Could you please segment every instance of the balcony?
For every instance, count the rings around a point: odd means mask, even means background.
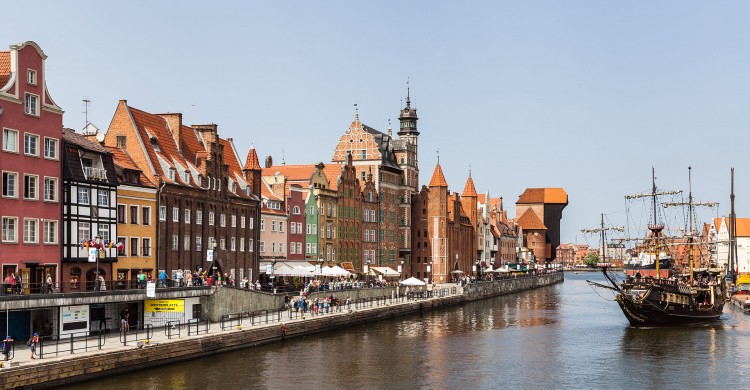
[[[83,171],[86,179],[89,180],[107,181],[107,174],[106,170],[101,168],[87,167],[83,167]]]

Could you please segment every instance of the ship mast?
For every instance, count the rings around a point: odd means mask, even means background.
[[[602,259],[601,263],[606,264],[606,249],[605,245],[606,237],[606,231],[612,230],[613,231],[624,232],[624,226],[619,226],[605,227],[604,222],[604,215],[602,212],[601,217],[601,227],[593,229],[581,229],[581,234],[600,234],[602,253]]]
[[[730,209],[729,232],[729,273],[731,282],[734,287],[736,280],[735,270],[736,264],[736,218],[734,206],[735,195],[734,192],[734,168],[732,167],[730,171],[731,175]]]

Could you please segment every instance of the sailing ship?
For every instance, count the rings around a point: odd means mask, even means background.
[[[601,270],[610,285],[587,281],[591,285],[612,290],[615,294],[615,299],[632,327],[670,326],[707,323],[718,320],[722,313],[728,290],[724,269],[715,265],[695,268],[692,255],[689,256],[689,268],[686,274],[678,275],[669,268],[666,273],[660,272],[661,263],[659,257],[661,251],[659,247],[664,226],[657,221],[657,198],[669,192],[657,192],[654,172],[652,168],[652,193],[639,195],[651,197],[653,210],[653,221],[648,226],[652,239],[649,244],[654,245],[653,252],[655,256],[654,264],[655,274],[645,276],[640,273],[628,276],[624,282],[618,282],[605,266]],[[692,218],[692,192],[690,188],[688,207]],[[689,245],[693,244],[691,237]]]

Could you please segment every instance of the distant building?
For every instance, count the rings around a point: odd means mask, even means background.
[[[524,246],[532,250],[537,261],[549,263],[553,262],[557,256],[555,250],[560,244],[560,224],[563,209],[568,205],[568,196],[562,188],[527,188],[516,203],[517,224],[523,231]]]
[[[736,240],[737,244],[736,263],[736,267],[735,271],[739,273],[750,273],[750,218],[736,218]],[[730,242],[729,225],[730,219],[726,217],[714,219],[713,223],[716,233],[714,241],[717,255],[717,263],[722,266],[728,269],[729,263],[729,240]]]

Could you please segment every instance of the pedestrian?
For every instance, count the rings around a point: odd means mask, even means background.
[[[52,293],[53,291],[53,287],[52,285],[53,281],[51,275],[48,273],[46,276],[46,281],[47,293]]]
[[[35,332],[32,337],[29,344],[30,349],[31,353],[31,359],[36,359],[34,356],[36,348],[37,343],[38,345],[39,340],[39,336],[37,332]]]
[[[177,288],[178,287],[183,287],[184,272],[180,269],[178,269],[176,273]]]
[[[167,274],[165,270],[161,270],[159,273],[159,283],[161,287],[167,287],[166,281],[167,279]]]
[[[104,277],[100,275],[99,278],[99,290],[101,291],[105,291],[106,289],[106,285]]]
[[[120,315],[121,323],[121,327],[120,329],[121,333],[127,333],[129,329],[129,311],[127,307],[126,307],[121,310]]]
[[[0,348],[2,353],[5,357],[4,360],[9,360],[10,356],[10,351],[12,344],[14,340],[8,335],[3,342],[1,348]]]

